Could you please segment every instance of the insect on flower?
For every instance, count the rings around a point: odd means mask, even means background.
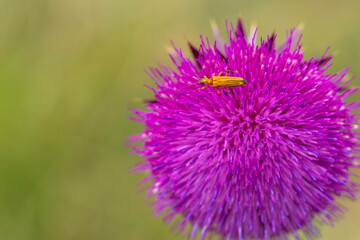
[[[269,35],[257,44],[255,30],[251,30],[247,37],[240,18],[235,26],[227,23],[228,40],[221,40],[217,26],[213,27],[215,43],[211,44],[202,38],[199,48],[190,46],[194,61],[183,55],[181,50],[175,47],[170,57],[175,65],[175,69],[159,64],[158,68],[150,68],[149,75],[158,87],[152,88],[155,99],[146,103],[146,111],[131,109],[133,114],[130,118],[143,124],[143,131],[127,140],[136,143],[130,147],[143,159],[132,170],[146,174],[143,182],[147,200],[154,196],[152,203],[156,215],[162,215],[165,222],[174,224],[184,235],[188,232],[188,238],[241,240],[246,239],[313,239],[319,235],[319,227],[323,224],[330,225],[343,215],[343,208],[337,198],[346,197],[355,200],[359,190],[358,183],[352,180],[353,168],[359,168],[360,135],[359,128],[360,115],[354,112],[360,108],[360,100],[349,102],[347,98],[356,92],[357,88],[346,89],[348,81],[347,68],[333,74],[328,74],[331,57],[326,57],[326,51],[319,60],[315,57],[306,60],[301,49],[300,28],[291,29],[284,42],[275,46],[276,34]],[[199,94],[183,97],[176,103],[169,100],[188,86],[198,90],[206,89],[206,98]],[[229,92],[228,97],[216,94],[215,87],[218,93],[222,91]]]
[[[233,87],[240,86],[246,84],[246,80],[240,77],[229,76],[227,75],[231,72],[229,71],[228,70],[225,76],[221,76],[223,72],[220,72],[218,76],[213,76],[210,78],[204,76],[204,78],[201,78],[199,82],[194,83],[182,88],[177,92],[175,94],[172,98],[173,99],[178,93],[184,89],[193,85],[198,84],[205,85],[205,86],[194,91],[198,91],[206,88],[210,86],[216,88],[218,94],[222,93],[225,90],[235,98],[240,101],[237,97],[230,92],[227,87]],[[219,87],[224,87],[224,90],[220,92],[218,88]]]

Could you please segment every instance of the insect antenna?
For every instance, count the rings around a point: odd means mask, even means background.
[[[201,79],[201,77],[195,72],[197,71],[192,72],[199,78],[197,79]]]
[[[178,93],[184,89],[193,85],[198,84],[198,82],[191,84],[182,88],[175,93],[171,98],[172,101],[173,99]]]
[[[199,78],[197,79],[201,79],[201,77],[196,73],[197,71],[197,69],[193,70],[193,68],[191,62],[192,61],[188,61],[188,64],[192,71],[196,76],[197,77]]]

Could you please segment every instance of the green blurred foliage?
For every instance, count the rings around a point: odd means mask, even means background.
[[[124,146],[124,139],[128,136],[139,132],[143,126],[127,119],[129,107],[141,108],[138,98],[151,98],[151,91],[141,86],[145,83],[152,85],[151,79],[141,70],[160,62],[171,65],[165,48],[171,38],[179,47],[186,47],[184,36],[196,45],[199,45],[199,34],[211,36],[209,19],[215,19],[225,37],[224,20],[228,19],[234,21],[241,11],[247,30],[253,21],[260,27],[259,34],[263,36],[276,30],[279,40],[284,39],[286,29],[305,23],[303,42],[306,56],[320,55],[331,45],[330,53],[336,53],[331,73],[350,65],[350,75],[360,75],[360,19],[359,15],[360,5],[359,0],[333,1],[279,1],[243,1],[235,0],[227,1],[155,0],[151,1],[97,0],[0,0],[0,221],[0,239],[14,240],[29,239],[97,239],[122,239],[126,240],[149,239],[182,239],[179,235],[173,234],[160,218],[155,218],[148,203],[143,203],[144,193],[138,194],[136,184],[144,175],[129,175],[129,168],[140,160],[138,156],[128,155],[129,149]],[[357,223],[360,219],[360,203],[343,201],[349,210],[346,215],[334,228],[322,227],[323,239],[360,239],[360,231]],[[353,83],[360,84],[359,77]]]

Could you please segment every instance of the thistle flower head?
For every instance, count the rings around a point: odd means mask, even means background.
[[[335,74],[326,74],[331,58],[323,56],[319,59],[313,58],[305,60],[301,51],[299,29],[289,31],[284,43],[276,47],[274,34],[256,44],[256,30],[252,29],[246,38],[240,19],[236,27],[227,26],[228,44],[220,39],[217,28],[213,26],[215,42],[212,46],[207,39],[202,38],[199,49],[190,44],[194,60],[184,56],[181,50],[175,48],[170,56],[175,66],[175,70],[161,65],[157,68],[150,68],[149,74],[158,87],[153,89],[155,100],[146,104],[147,111],[131,110],[138,116],[131,118],[144,124],[144,131],[128,140],[141,142],[141,147],[132,147],[144,160],[136,166],[136,171],[146,171],[149,175],[143,180],[150,182],[147,193],[147,197],[156,196],[153,205],[157,214],[163,213],[167,222],[177,215],[181,216],[181,221],[176,224],[184,231],[190,225],[189,239],[198,234],[203,239],[216,233],[222,239],[288,239],[290,234],[297,238],[300,231],[307,236],[317,235],[317,223],[332,223],[342,211],[336,197],[354,197],[357,190],[356,184],[349,179],[351,167],[356,167],[357,134],[355,130],[357,117],[353,112],[360,106],[360,102],[345,103],[345,99],[358,89],[344,89],[344,79],[347,68]],[[223,93],[218,94],[217,89],[211,86],[195,91],[203,86],[196,84],[203,77],[210,78],[226,72],[235,77],[246,79],[246,85],[218,89]]]

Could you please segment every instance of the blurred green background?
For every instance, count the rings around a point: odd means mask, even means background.
[[[199,45],[199,34],[212,35],[208,19],[215,19],[225,37],[224,19],[235,21],[240,10],[247,30],[254,21],[259,27],[261,37],[276,30],[280,40],[284,38],[286,29],[305,23],[303,42],[306,56],[321,55],[327,47],[331,45],[331,53],[337,53],[331,72],[351,65],[350,75],[360,76],[360,30],[360,1],[309,1],[242,1],[236,0],[228,1],[154,0],[150,1],[96,0],[0,0],[0,220],[0,239],[14,240],[31,239],[118,239],[122,240],[155,239],[179,239],[161,219],[153,217],[149,203],[143,203],[144,193],[138,194],[136,184],[144,175],[129,175],[129,168],[140,160],[138,156],[128,155],[129,150],[123,146],[126,136],[140,132],[143,126],[127,119],[129,107],[142,108],[138,98],[151,98],[151,92],[141,85],[153,83],[142,70],[159,62],[171,65],[165,47],[172,40],[180,47],[186,47],[184,36],[196,45]],[[343,201],[349,210],[344,219],[331,228],[326,226],[322,228],[323,239],[360,240],[360,202]],[[360,84],[358,77],[353,84]],[[190,55],[186,48],[185,54]]]

